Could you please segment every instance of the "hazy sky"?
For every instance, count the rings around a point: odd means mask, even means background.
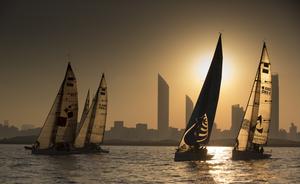
[[[147,122],[151,128],[157,128],[157,74],[161,74],[170,86],[170,126],[183,128],[185,124],[185,94],[189,95],[195,103],[200,91],[217,42],[219,32],[223,33],[224,72],[216,120],[218,127],[224,129],[229,128],[231,121],[231,105],[238,103],[245,107],[259,60],[263,42],[266,41],[272,65],[272,71],[279,73],[280,87],[280,128],[287,128],[292,121],[300,128],[300,88],[299,84],[300,70],[300,4],[296,1],[237,1],[225,0],[215,1],[211,0],[205,1],[145,1],[141,0],[131,1],[9,1],[0,1],[0,121],[7,119],[14,124],[32,123],[38,126],[42,126],[57,93],[67,67],[66,56],[70,52],[73,69],[78,81],[80,116],[88,87],[94,92],[100,81],[101,73],[105,72],[108,85],[109,100],[108,109],[108,127],[112,126],[114,120],[124,120],[126,126],[133,126],[138,122]]]

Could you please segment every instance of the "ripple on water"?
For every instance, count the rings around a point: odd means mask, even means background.
[[[204,162],[173,162],[175,147],[159,147],[119,146],[110,146],[110,154],[98,155],[83,155],[61,156],[40,156],[28,154],[28,152],[24,151],[22,145],[0,145],[0,162],[1,166],[0,179],[0,183],[37,183],[137,183],[141,184],[150,183],[249,183],[300,183],[300,148],[272,148],[273,159],[258,161],[231,161],[231,148],[227,147],[209,147],[208,151],[215,155],[212,160]]]

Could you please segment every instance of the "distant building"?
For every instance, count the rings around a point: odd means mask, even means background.
[[[117,129],[125,127],[124,126],[124,122],[122,121],[115,121],[114,124],[114,128],[118,128]]]
[[[137,123],[135,128],[133,128],[125,127],[123,121],[115,121],[114,124],[114,126],[109,130],[105,132],[105,141],[109,140],[128,141],[133,141],[137,142],[144,141],[157,141],[158,139],[158,131],[153,129],[148,129],[148,127],[146,123]]]
[[[184,112],[186,112],[185,115],[186,120],[186,124],[188,124],[190,117],[193,111],[193,105],[194,107],[193,102],[191,99],[188,95],[186,95],[185,102],[186,111]]]
[[[244,113],[243,108],[243,107],[238,104],[234,104],[236,105],[232,105],[231,118],[231,126],[230,130],[232,137],[236,137],[240,128]]]
[[[168,133],[169,127],[169,87],[167,83],[162,77],[161,75],[158,75],[158,97],[157,101],[158,109],[157,116],[158,128],[159,136],[161,139],[165,139],[168,138],[169,131]]]
[[[210,139],[213,140],[221,139],[222,138],[221,131],[221,130],[217,128],[217,123],[214,123],[212,129],[211,135]]]
[[[146,131],[147,129],[147,124],[143,123],[137,123],[136,126],[137,131]]]
[[[4,120],[3,126],[4,125],[6,127],[10,126],[9,125],[9,120]]]
[[[278,74],[272,74],[272,100],[271,117],[270,130],[269,130],[271,139],[272,138],[278,138],[279,128],[279,79]]]
[[[23,124],[21,127],[21,131],[32,129],[34,128],[34,125],[30,124]]]
[[[297,140],[297,125],[296,127],[294,123],[291,123],[291,125],[289,129],[288,139],[293,140]]]
[[[141,141],[146,140],[148,139],[147,132],[148,134],[147,128],[147,124],[142,123],[138,123],[137,125],[136,123],[136,127],[135,131],[137,140]]]
[[[285,129],[280,129],[279,132],[278,137],[281,139],[287,139],[287,135],[288,135]]]
[[[123,138],[125,133],[127,133],[124,130],[124,122],[122,121],[114,121],[114,127],[111,128],[111,132],[113,132],[114,133],[112,137],[110,138],[115,139],[121,139]],[[107,136],[109,137],[109,135],[104,135]],[[104,133],[107,134],[107,133],[108,132]]]

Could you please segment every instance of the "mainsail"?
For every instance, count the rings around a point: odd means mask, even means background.
[[[87,115],[83,122],[82,126],[81,126],[77,136],[73,145],[77,148],[82,148],[88,144],[92,143],[93,144],[99,144],[103,142],[106,121],[107,109],[107,88],[105,78],[103,73],[99,87],[90,107]]]
[[[186,128],[185,132],[182,138],[179,146],[179,150],[182,151],[188,150],[192,146],[203,146],[207,145],[208,141],[209,141],[215,116],[219,96],[222,74],[222,64],[223,60],[222,47],[221,35],[220,34],[214,55],[208,72],[204,83],[196,104],[189,121]]]
[[[58,93],[56,97],[53,105],[49,113],[38,137],[36,143],[39,149],[46,149],[53,146],[57,143],[67,143],[71,144],[74,140],[75,135],[76,131],[78,111],[78,98],[76,80],[75,76],[69,62],[65,76]]]
[[[85,119],[88,113],[89,108],[90,104],[90,91],[89,89],[87,94],[85,103],[83,111],[81,117],[81,119],[77,127],[77,131],[78,129],[77,134],[79,130],[83,123],[83,122]]]
[[[247,105],[246,109],[242,123],[236,142],[236,150],[242,151],[253,148],[253,143],[258,145],[262,145],[266,144],[268,136],[269,129],[269,125],[271,120],[271,93],[272,89],[271,74],[271,67],[267,50],[265,42],[262,51],[261,57],[255,78]]]

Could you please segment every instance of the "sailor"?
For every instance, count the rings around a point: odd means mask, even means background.
[[[263,147],[260,148],[260,153],[263,153],[264,151]]]
[[[33,148],[34,150],[39,149],[40,145],[39,141],[36,141],[33,146]]]
[[[235,151],[237,149],[239,145],[239,141],[237,137],[236,140],[236,144],[234,148]]]

